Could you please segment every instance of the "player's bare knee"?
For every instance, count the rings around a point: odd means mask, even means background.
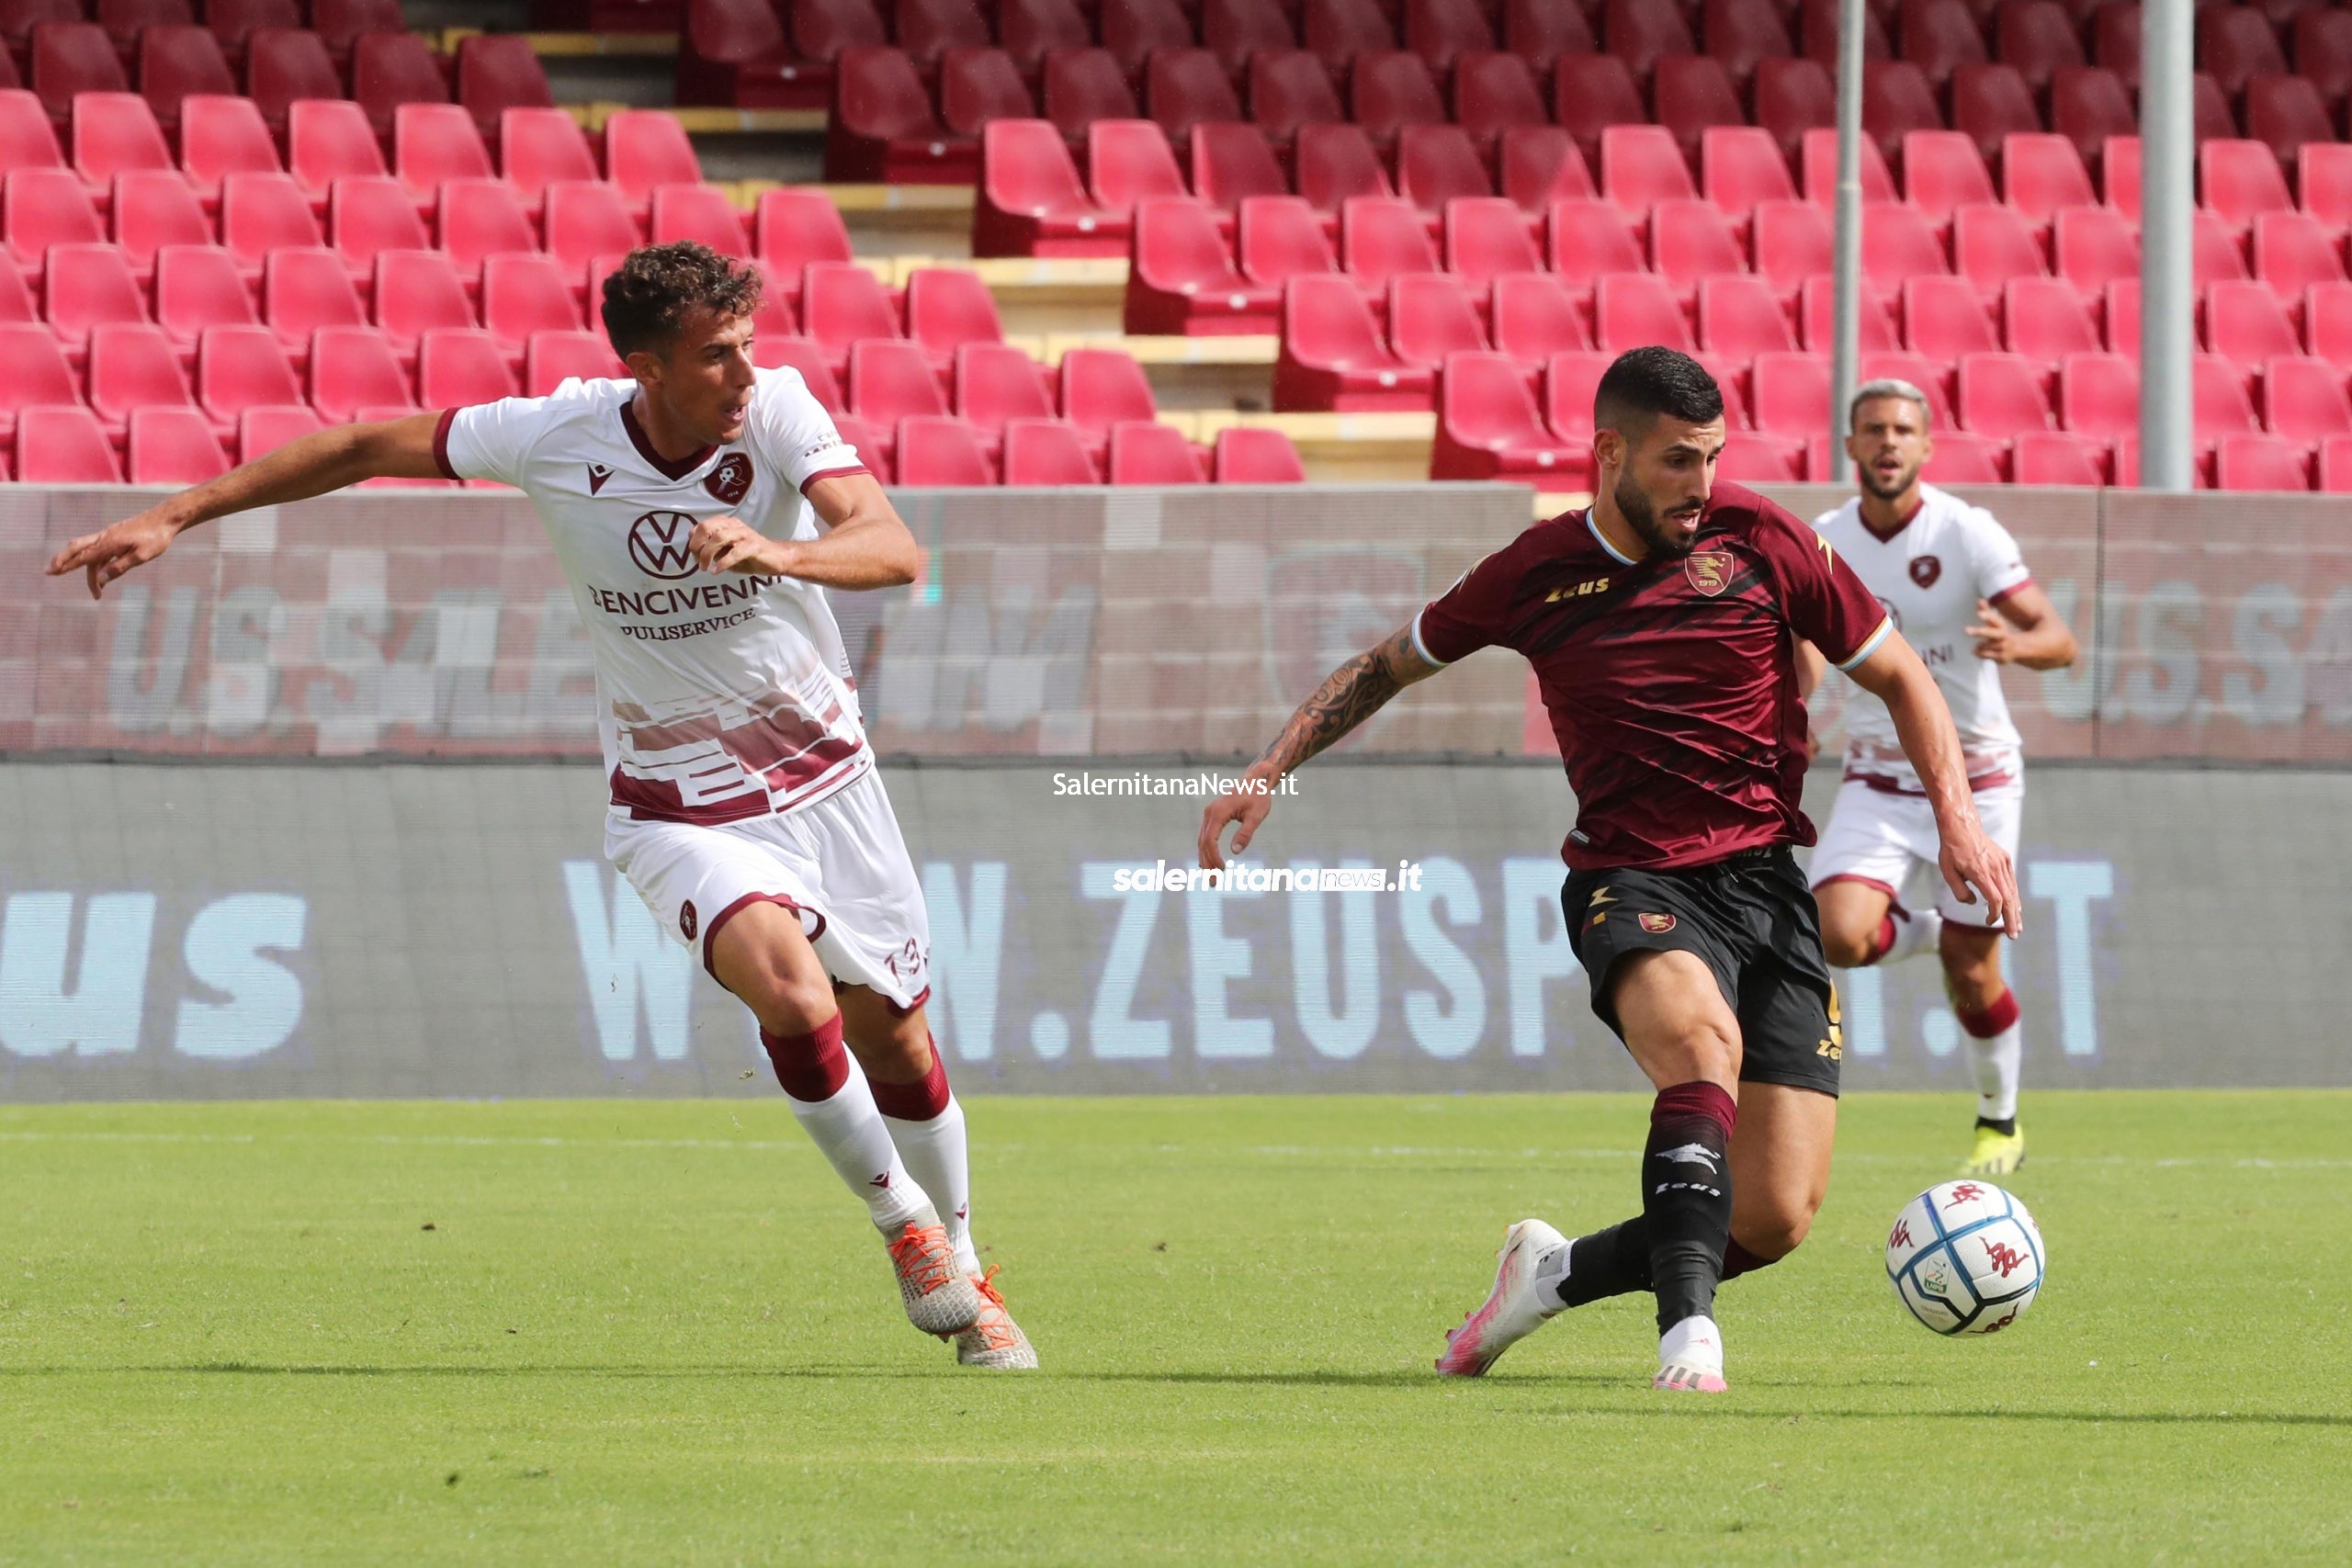
[[[1872,957],[1869,935],[1859,929],[1824,927],[1821,934],[1825,960],[1833,967],[1854,968],[1866,965]]]
[[[1808,1234],[1819,1202],[1777,1201],[1734,1229],[1742,1246],[1758,1258],[1772,1261],[1785,1257],[1801,1245]]]

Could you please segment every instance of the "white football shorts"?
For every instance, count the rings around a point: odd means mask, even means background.
[[[1931,807],[1925,795],[1893,793],[1865,779],[1849,778],[1842,784],[1810,863],[1809,882],[1815,888],[1837,879],[1859,880],[1880,887],[1905,907],[1923,908],[1927,902],[1905,899],[1905,890],[1915,875],[1924,876],[1932,886],[1934,905],[1946,919],[1965,926],[1984,926],[1987,910],[1981,897],[1975,906],[1962,904],[1944,883],[1939,868],[1939,840]],[[2010,768],[2007,779],[1974,793],[1973,801],[1986,834],[2016,862],[2019,848],[2024,792],[2022,764]]]

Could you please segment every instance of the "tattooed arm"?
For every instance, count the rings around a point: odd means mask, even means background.
[[[1237,855],[1244,851],[1271,810],[1274,790],[1286,775],[1354,729],[1406,686],[1427,678],[1444,667],[1425,660],[1415,647],[1409,626],[1337,669],[1293,715],[1279,736],[1244,773],[1244,789],[1219,796],[1205,807],[1198,840],[1200,863],[1206,869],[1226,864],[1220,842],[1227,826],[1239,822],[1231,848]]]

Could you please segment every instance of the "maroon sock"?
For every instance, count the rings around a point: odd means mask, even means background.
[[[830,1100],[842,1089],[848,1078],[848,1061],[842,1043],[842,1021],[838,1012],[810,1032],[779,1037],[763,1029],[760,1036],[782,1089],[789,1097],[808,1104]]]
[[[1883,917],[1878,929],[1862,960],[1862,966],[1875,964],[1891,950],[1898,939],[1899,930],[1892,912]]]
[[[932,1066],[924,1077],[910,1083],[893,1084],[872,1079],[870,1085],[877,1108],[884,1116],[909,1122],[930,1121],[943,1113],[950,1102],[950,1089],[942,1055],[933,1039],[931,1043]]]
[[[1955,1016],[1962,1028],[1974,1039],[1990,1039],[1999,1034],[2018,1022],[2021,1010],[2013,991],[2005,987],[2000,997],[1986,1008],[1975,1011],[1955,1008]]]

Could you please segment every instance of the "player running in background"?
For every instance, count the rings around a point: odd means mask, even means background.
[[[1621,355],[1597,387],[1594,504],[1534,526],[1481,561],[1390,638],[1336,670],[1245,774],[1271,784],[1349,732],[1403,688],[1490,644],[1510,648],[1532,661],[1579,807],[1565,845],[1564,917],[1600,1016],[1657,1088],[1635,1217],[1573,1242],[1539,1219],[1510,1226],[1491,1295],[1448,1339],[1440,1371],[1478,1376],[1511,1344],[1565,1308],[1638,1290],[1655,1292],[1661,1341],[1656,1388],[1723,1389],[1723,1341],[1711,1314],[1719,1280],[1776,1261],[1801,1242],[1826,1190],[1842,1050],[1838,1005],[1816,931],[1814,900],[1790,851],[1814,838],[1800,808],[1806,718],[1796,691],[1793,644],[1810,638],[1888,705],[1905,752],[1918,764],[1942,837],[1942,871],[1956,891],[1972,885],[2012,930],[2018,915],[2009,863],[1976,824],[1957,739],[1933,681],[1863,585],[1804,523],[1751,491],[1713,479],[1724,439],[1722,394],[1704,368],[1685,355],[1653,346]],[[1269,792],[1224,795],[1205,808],[1197,845],[1204,866],[1222,865],[1224,830],[1238,822],[1233,852],[1245,851],[1273,805]]]
[[[795,371],[756,369],[751,353],[759,275],[695,243],[639,249],[604,284],[602,321],[634,379],[567,380],[547,398],[517,399],[312,434],[64,548],[47,571],[85,571],[93,596],[200,523],[255,507],[285,504],[378,477],[485,479],[520,488],[537,509],[586,626],[598,675],[601,744],[611,787],[605,851],[654,914],[751,1012],[794,1112],[882,1234],[911,1322],[955,1343],[959,1361],[990,1367],[1035,1367],[1036,1357],[979,1264],[970,1233],[965,1122],[925,1021],[930,941],[922,896],[862,727],[851,671],[824,590],[875,590],[914,581],[922,553],[882,490]]]
[[[2076,639],[2030,575],[2010,534],[1989,513],[1920,480],[1933,448],[1926,394],[1909,382],[1885,378],[1860,387],[1850,405],[1848,454],[1860,467],[1861,493],[1814,525],[1881,603],[1933,675],[1956,724],[1979,820],[2013,862],[2018,854],[2025,785],[2020,740],[2003,695],[1998,665],[2013,663],[2039,671],[2066,668],[2076,657]],[[1843,968],[1894,962],[1932,950],[1939,953],[1955,1015],[1971,1042],[1979,1096],[1973,1143],[1963,1174],[2005,1176],[2023,1162],[2026,1144],[2017,1117],[2022,1048],[2018,1004],[2001,975],[2001,930],[1941,889],[1915,914],[1903,906],[1902,892],[1917,866],[1935,864],[1938,820],[1885,703],[1867,691],[1849,694],[1844,781],[1809,868],[1828,962]],[[1821,654],[1801,649],[1800,688],[1808,698],[1825,671]]]

